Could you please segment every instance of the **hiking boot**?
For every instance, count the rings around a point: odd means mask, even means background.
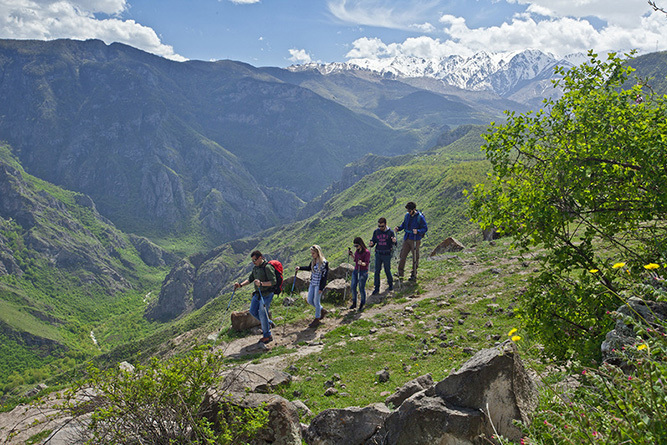
[[[389,286],[387,290],[389,291],[393,291],[393,285],[391,286]]]
[[[374,289],[372,293],[370,294],[373,295],[378,295],[379,293],[379,289]]]
[[[321,323],[319,318],[315,318],[309,325],[309,327],[314,328],[315,328],[321,324],[319,323]]]
[[[412,276],[407,280],[411,282],[416,282],[417,278],[415,276]]]
[[[364,304],[361,304],[359,307],[358,312],[362,312],[364,309]]]
[[[318,319],[317,317],[318,320],[322,320],[328,312],[326,309],[322,308],[321,311],[321,315]]]
[[[355,309],[356,307],[356,303],[354,303],[348,308],[351,309]]]
[[[266,344],[272,342],[273,340],[272,336],[268,336],[270,337],[263,337],[258,341],[261,343]]]

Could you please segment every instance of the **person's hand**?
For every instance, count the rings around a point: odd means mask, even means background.
[[[396,232],[400,231],[399,230],[398,226],[394,228],[394,231]]]
[[[233,286],[234,286],[234,289],[238,289],[238,288],[242,287],[240,283],[236,282],[235,282]]]
[[[300,269],[300,267],[298,266],[294,269],[297,271],[301,270]]]
[[[259,279],[255,279],[254,282],[255,285],[259,287],[261,286],[261,281]]]
[[[369,242],[369,247],[373,247],[374,246],[374,242],[372,241]]]
[[[418,229],[413,229],[413,233],[416,234],[418,233]]]
[[[393,243],[396,243],[397,242],[397,238],[395,237],[393,237],[391,238]]]

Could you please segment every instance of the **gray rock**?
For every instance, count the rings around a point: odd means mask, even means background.
[[[236,367],[227,373],[224,378],[218,389],[223,391],[234,392],[242,392],[246,391],[258,393],[267,393],[272,391],[277,387],[283,385],[288,385],[291,380],[291,375],[284,372],[266,366],[249,364]]]
[[[305,405],[305,403],[300,400],[295,400],[291,402],[295,407],[300,416],[302,417],[306,416],[307,417],[312,415],[312,411]]]
[[[493,426],[503,436],[515,441],[521,439],[521,430],[512,424],[514,420],[529,421],[528,415],[535,409],[537,402],[537,389],[525,371],[513,342],[506,342],[498,347],[481,351],[468,361],[458,370],[434,386],[416,393],[407,399],[388,417],[375,435],[365,443],[386,445],[403,444],[420,445],[443,444],[481,444],[495,433]]]
[[[628,304],[622,306],[617,310],[620,314],[631,317],[636,320],[638,316],[646,323],[653,326],[657,323],[660,324],[667,320],[667,303],[663,302],[646,301],[633,297],[628,300]],[[603,361],[607,361],[615,364],[622,365],[612,351],[621,349],[622,347],[636,343],[636,335],[633,329],[625,324],[623,320],[617,320],[614,329],[606,334],[605,340],[601,346]]]
[[[214,430],[220,431],[222,427],[220,423],[220,414],[224,412],[224,406],[229,403],[244,408],[253,408],[264,407],[268,412],[268,424],[258,432],[252,440],[252,445],[301,445],[301,426],[297,409],[294,404],[279,396],[271,394],[237,393],[226,393],[213,390],[207,392],[205,399],[200,410],[201,414],[209,420],[213,425]]]
[[[236,311],[232,312],[230,316],[231,320],[231,325],[232,329],[238,332],[242,332],[261,325],[260,321],[256,318],[249,313],[251,312],[247,311]]]
[[[322,296],[322,300],[325,301],[337,303],[343,302],[343,298],[346,294],[349,297],[351,293],[350,283],[342,279],[335,279],[328,282],[323,292]]]
[[[448,252],[458,252],[464,250],[465,248],[461,243],[452,237],[448,237],[443,241],[431,252],[430,257],[433,257],[440,254]]]
[[[375,433],[378,426],[382,424],[391,412],[384,404],[377,403],[363,408],[355,407],[350,407],[342,409],[328,409],[321,412],[312,420],[304,435],[305,442],[311,445],[362,445]]]
[[[376,380],[380,383],[384,383],[390,380],[390,374],[386,369],[376,372],[375,377],[376,375]]]
[[[419,392],[434,386],[434,382],[430,374],[426,374],[421,376],[406,383],[386,399],[385,402],[388,407],[390,405],[397,409],[406,399]]]
[[[330,269],[328,274],[328,278],[331,282],[331,280],[343,279],[347,278],[349,280],[354,270],[354,265],[349,263],[342,263],[341,265],[335,268]]]

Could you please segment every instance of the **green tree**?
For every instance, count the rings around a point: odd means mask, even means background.
[[[138,365],[132,372],[119,369],[103,371],[93,367],[89,367],[90,378],[80,383],[69,392],[63,408],[75,417],[93,411],[82,435],[88,444],[218,444],[222,445],[243,444],[250,442],[257,432],[267,424],[268,412],[262,408],[243,408],[222,393],[219,402],[222,409],[215,415],[204,402],[207,392],[213,388],[218,388],[222,380],[223,357],[218,353],[209,352],[204,349],[195,349],[185,356],[162,361],[154,357],[147,366]],[[82,400],[80,394],[95,394],[90,401]]]
[[[666,237],[665,214],[667,209],[667,98],[653,95],[645,82],[631,78],[633,70],[627,63],[630,56],[620,57],[612,52],[604,62],[591,52],[589,62],[569,70],[556,69],[563,77],[554,83],[564,91],[558,100],[545,100],[543,110],[520,115],[509,113],[506,123],[491,126],[483,148],[494,169],[487,183],[476,186],[470,204],[472,217],[484,227],[494,226],[511,235],[519,248],[540,247],[544,249],[542,270],[532,281],[522,300],[521,313],[527,324],[543,343],[548,354],[563,358],[575,352],[590,357],[599,355],[599,342],[614,322],[605,314],[620,305],[623,286],[618,274],[640,269],[644,264],[664,262]]]

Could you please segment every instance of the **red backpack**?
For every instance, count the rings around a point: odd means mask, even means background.
[[[281,262],[277,260],[271,260],[267,262],[275,269],[276,275],[276,285],[273,287],[274,295],[278,295],[282,292],[283,280],[283,266]]]

